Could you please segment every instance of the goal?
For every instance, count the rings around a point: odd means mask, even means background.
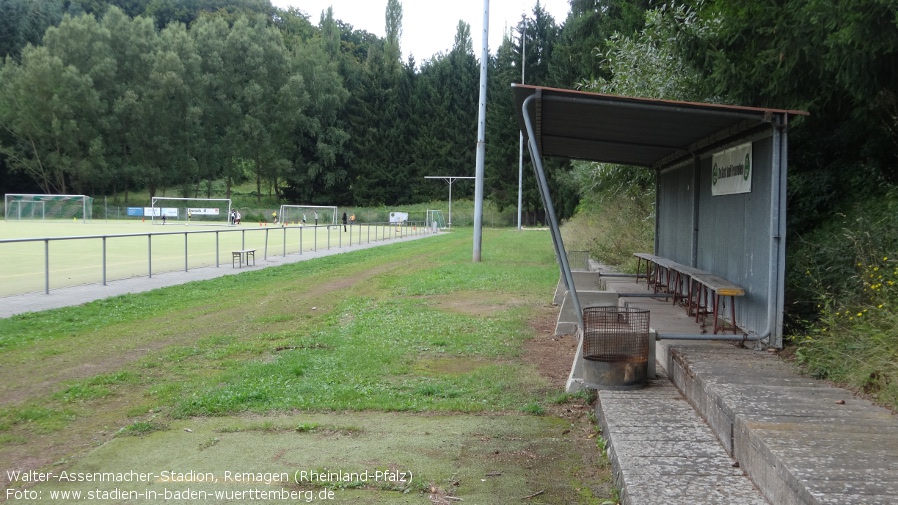
[[[426,224],[429,229],[435,226],[440,229],[446,229],[446,222],[444,218],[443,214],[441,210],[434,210],[428,209],[426,212]]]
[[[28,194],[6,194],[4,200],[4,215],[6,220],[38,220],[61,219],[77,219],[86,222],[92,220],[93,198],[83,195]]]
[[[287,224],[324,225],[332,225],[337,224],[338,216],[338,208],[335,206],[293,205],[281,205],[278,215],[280,222]]]
[[[186,224],[195,223],[206,225],[232,225],[230,217],[232,208],[230,199],[185,198],[171,197],[152,197],[151,206],[145,214],[155,224],[163,224],[167,222],[176,221]]]

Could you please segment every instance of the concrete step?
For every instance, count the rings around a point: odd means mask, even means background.
[[[767,503],[758,490],[724,449],[711,430],[662,371],[656,379],[649,380],[647,388],[622,391],[599,390],[596,411],[606,442],[606,449],[613,468],[615,483],[621,491],[621,503],[625,505],[687,505],[759,505]]]
[[[661,341],[658,350],[659,362],[663,358],[672,381],[710,426],[728,454],[736,460],[769,501],[777,505],[810,504],[898,504],[898,417],[893,413],[847,391],[797,374],[792,365],[769,353],[749,350],[718,342],[694,343]]]

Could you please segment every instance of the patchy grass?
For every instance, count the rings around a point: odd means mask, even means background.
[[[544,312],[558,276],[548,232],[485,231],[483,263],[471,263],[469,235],[456,232],[424,240],[358,251],[138,294],[0,321],[0,383],[5,387],[0,404],[0,459],[36,469],[57,461],[75,462],[92,447],[119,446],[134,466],[152,460],[135,448],[134,441],[196,431],[194,427],[220,418],[213,431],[172,447],[203,451],[204,457],[233,449],[234,435],[366,440],[365,444],[386,444],[380,457],[386,462],[390,441],[399,436],[385,428],[373,435],[368,422],[386,412],[405,425],[443,415],[452,422],[472,423],[466,437],[476,438],[478,418],[539,418],[543,437],[553,438],[580,422],[554,415],[560,406],[584,401],[578,396],[565,396],[523,357],[524,344],[535,335],[529,319]],[[577,489],[547,503],[590,502],[573,496],[588,487],[595,496],[610,493],[609,481],[591,477],[602,469],[580,464],[551,487],[560,490],[571,484],[574,471]],[[557,457],[523,440],[522,452],[510,460],[508,473],[538,466],[549,477],[548,467]],[[420,493],[452,494],[451,475],[439,470],[412,489],[420,500]],[[341,457],[324,447],[309,455],[339,462]],[[436,460],[460,458],[453,449],[446,454],[427,453]],[[192,461],[169,453],[167,464]],[[298,419],[298,413],[318,413],[315,419]],[[593,458],[576,452],[574,458]]]

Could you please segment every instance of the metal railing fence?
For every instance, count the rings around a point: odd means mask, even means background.
[[[206,267],[232,266],[232,251],[255,249],[257,259],[313,252],[431,233],[423,222],[406,222],[401,224],[381,223],[356,223],[345,225],[295,226],[268,226],[232,228],[217,230],[188,230],[119,234],[10,239],[0,239],[0,297],[43,291],[48,295],[52,289],[96,283],[106,284],[110,281],[142,276],[150,278],[157,274]]]

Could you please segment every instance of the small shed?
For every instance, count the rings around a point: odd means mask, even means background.
[[[648,99],[512,84],[520,128],[527,141],[540,190],[546,206],[556,252],[565,251],[542,165],[542,157],[549,156],[621,164],[652,170],[656,177],[655,255],[721,276],[745,288],[745,295],[737,307],[737,318],[742,329],[771,346],[781,347],[784,302],[787,152],[789,118],[808,114],[802,111]],[[571,271],[564,254],[557,254],[565,284],[572,285]],[[572,289],[578,313],[581,309]]]

